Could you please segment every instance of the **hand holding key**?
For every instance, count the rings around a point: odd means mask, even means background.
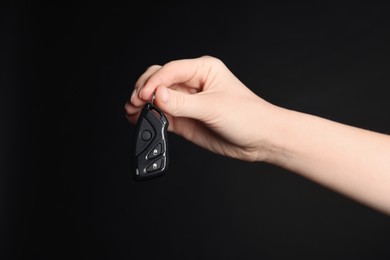
[[[136,83],[134,91],[131,96],[131,100],[126,106],[127,116],[130,122],[135,123],[144,105],[151,100],[156,90],[155,103],[166,115],[170,124],[168,129],[180,135],[194,143],[219,154],[250,161],[262,160],[266,157],[267,149],[266,141],[261,137],[268,135],[267,130],[270,129],[268,121],[272,119],[267,111],[275,107],[257,96],[235,77],[221,61],[213,57],[205,56],[195,59],[188,59],[172,61],[162,66],[155,65],[148,68]]]
[[[169,121],[168,129],[205,148],[220,154],[248,161],[263,161],[274,164],[295,172],[382,211],[390,214],[390,136],[350,126],[308,114],[290,110],[276,106],[257,96],[235,77],[221,61],[212,57],[205,56],[199,58],[173,61],[161,66],[151,66],[139,79],[130,101],[126,106],[127,117],[132,124],[136,122],[145,104],[151,100],[156,90],[155,104],[166,114]]]

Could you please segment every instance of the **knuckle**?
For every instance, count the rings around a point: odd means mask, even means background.
[[[225,67],[226,67],[223,61],[218,58],[211,56],[207,55],[200,57],[200,63],[201,61],[200,67],[212,68],[216,68],[217,70],[222,69]]]
[[[213,56],[207,55],[203,55],[202,57],[201,55],[201,58],[204,62],[208,62],[214,64],[221,64],[223,63],[220,59]]]
[[[157,70],[162,67],[160,66],[162,65],[158,65],[154,64],[155,65],[148,66],[146,70],[147,71],[152,71]]]
[[[156,87],[161,84],[163,84],[163,79],[160,74],[155,73],[157,74],[152,75],[147,81],[147,84],[151,86]]]

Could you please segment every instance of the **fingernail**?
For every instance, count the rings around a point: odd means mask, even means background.
[[[166,87],[162,87],[161,92],[161,98],[164,103],[167,103],[169,100],[169,93],[167,88]]]
[[[144,88],[139,89],[138,94],[138,96],[141,100],[142,98],[142,90]]]

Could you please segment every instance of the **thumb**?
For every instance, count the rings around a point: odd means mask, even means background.
[[[172,116],[179,117],[185,117],[199,119],[205,110],[205,106],[202,106],[199,98],[196,98],[196,95],[188,94],[170,89],[164,86],[159,86],[156,91],[156,95],[155,102],[158,107],[164,112]]]

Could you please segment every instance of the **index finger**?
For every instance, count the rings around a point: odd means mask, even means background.
[[[198,57],[200,58],[188,59],[184,59],[172,61],[168,62],[152,75],[149,78],[143,87],[138,96],[144,100],[148,100],[152,98],[153,93],[157,87],[162,85],[168,87],[172,86],[176,84],[185,84],[187,87],[197,89],[195,90],[201,91],[203,87],[204,83],[207,78],[209,69],[207,68],[210,66],[205,66],[205,62],[206,57]]]

